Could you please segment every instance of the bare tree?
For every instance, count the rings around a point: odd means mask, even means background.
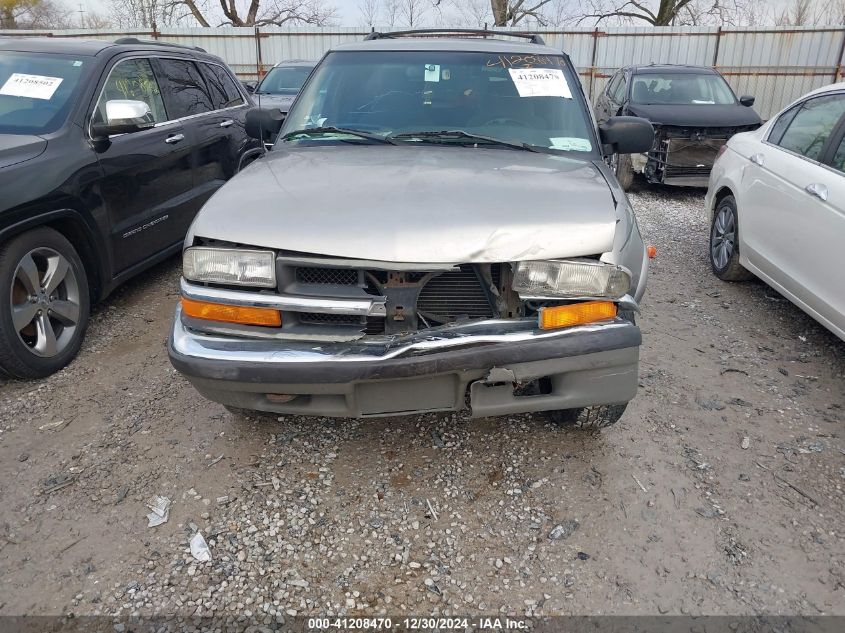
[[[491,6],[489,0],[450,0],[453,15],[452,22],[459,26],[471,27],[475,28],[480,27],[491,22]]]
[[[713,23],[722,24],[738,24],[748,12],[748,6],[755,0],[660,0],[656,1],[640,0],[587,0],[586,8],[578,22],[591,21],[597,24],[603,21],[615,21],[619,23],[645,23],[654,26],[693,25]]]
[[[184,6],[173,0],[109,0],[109,13],[114,24],[122,28],[128,28],[139,27],[149,29],[156,27],[162,27],[173,26],[181,22],[186,23],[192,23],[192,20],[188,19],[189,13]]]
[[[547,24],[547,20],[540,10],[552,0],[491,0],[491,7],[493,15],[493,23],[497,26],[514,26],[526,18],[534,18],[539,24],[543,25]]]
[[[80,21],[82,28],[91,29],[107,29],[114,26],[114,22],[109,14],[93,11],[86,11],[81,17]]]
[[[409,28],[419,27],[424,17],[432,7],[432,3],[427,0],[400,0],[398,12],[406,26]]]
[[[813,4],[813,0],[793,0],[790,4],[782,9],[781,13],[775,16],[775,25],[782,26],[803,26],[809,24],[813,19],[812,14]]]
[[[398,23],[400,15],[400,0],[384,0],[383,5],[383,17],[387,26],[394,28]]]
[[[139,26],[149,28],[153,26],[198,25],[203,27],[218,26],[260,26],[290,24],[327,25],[334,19],[336,11],[333,7],[326,5],[323,0],[216,0],[140,0],[110,0],[112,18],[121,27]]]
[[[380,0],[359,0],[358,8],[359,10],[361,25],[367,27],[373,27],[378,24],[381,8]]]
[[[68,8],[52,0],[0,0],[0,29],[58,28],[70,27],[70,21],[71,12]]]
[[[845,0],[829,0],[825,3],[824,10],[824,21],[829,24],[835,24],[840,25],[845,24]]]

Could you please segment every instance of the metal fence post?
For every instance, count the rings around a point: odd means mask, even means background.
[[[836,61],[837,64],[834,70],[833,82],[836,83],[838,82],[842,73],[842,62],[843,54],[845,54],[845,28],[843,28],[843,35],[841,43],[839,49],[838,57]]]
[[[260,28],[256,25],[254,30],[255,34],[256,60],[257,81],[261,81],[262,77],[263,63],[261,45]]]
[[[718,64],[718,58],[722,33],[722,27],[721,25],[717,27],[716,35],[716,39],[714,53],[712,63],[712,67],[716,68]]]
[[[594,98],[594,80],[596,69],[597,47],[597,43],[599,35],[599,30],[596,26],[593,33],[593,39],[591,57],[591,61],[589,81],[589,94],[591,102]]]

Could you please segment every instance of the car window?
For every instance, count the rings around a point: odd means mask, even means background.
[[[149,59],[127,59],[119,62],[113,67],[103,88],[95,110],[94,121],[101,122],[105,120],[105,109],[107,101],[114,100],[131,100],[142,101],[148,105],[156,123],[167,121],[167,115],[161,92]]]
[[[219,109],[239,105],[243,103],[243,98],[230,74],[221,66],[209,63],[202,63],[203,69],[215,108]]]
[[[79,101],[75,97],[85,84],[84,77],[94,63],[67,55],[2,51],[0,55],[0,134],[40,134],[52,132],[63,124],[72,108]]]
[[[614,97],[614,95],[619,86],[621,79],[622,72],[618,72],[610,79],[607,90],[607,94],[612,100]]]
[[[312,70],[312,66],[277,66],[272,68],[256,88],[256,94],[269,94],[296,95],[299,91]]]
[[[171,114],[171,118],[180,118],[200,114],[214,110],[211,97],[203,77],[194,62],[188,60],[166,59],[158,59],[161,71],[168,84],[168,93],[172,100],[174,110]]]
[[[641,104],[670,105],[731,105],[736,103],[736,99],[732,91],[722,76],[714,73],[644,73],[636,76],[633,81],[632,102]]]
[[[831,166],[835,169],[841,172],[845,173],[845,137],[843,137],[839,144],[839,145],[835,152],[831,162]]]
[[[797,112],[801,109],[802,105],[800,104],[793,107],[782,114],[772,126],[769,133],[768,141],[775,144],[779,143],[785,131]]]
[[[455,130],[505,141],[574,153],[595,151],[594,136],[587,108],[578,89],[579,80],[562,55],[542,55],[527,57],[518,53],[486,53],[471,51],[399,51],[386,54],[379,51],[344,51],[330,53],[319,65],[303,89],[285,121],[283,135],[295,130],[330,126],[366,131],[380,135],[411,135],[405,142],[424,146],[427,141],[413,137],[414,132],[432,133]],[[287,140],[294,143],[331,142],[322,134],[306,135]],[[442,139],[432,139],[431,143],[451,143]]]
[[[840,94],[817,97],[804,102],[790,122],[780,141],[776,144],[786,149],[804,156],[813,160],[818,160],[822,150],[829,136],[840,119],[845,112],[845,95]]]
[[[615,103],[620,104],[624,101],[627,85],[626,79],[624,73],[620,73],[620,80],[616,87],[613,99]]]

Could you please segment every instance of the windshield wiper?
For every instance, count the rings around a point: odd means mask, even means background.
[[[330,126],[320,126],[322,127],[306,128],[292,131],[285,134],[282,140],[287,140],[296,135],[325,134],[344,134],[364,139],[382,143],[396,145],[394,141],[384,136],[359,130]]]
[[[462,130],[444,130],[442,131],[425,131],[396,133],[389,135],[389,139],[411,139],[416,138],[420,139],[461,140],[465,140],[493,145],[534,152],[540,152],[544,149],[527,143],[512,142],[487,136],[470,133]]]

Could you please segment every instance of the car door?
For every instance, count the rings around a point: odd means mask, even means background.
[[[163,77],[166,103],[179,119],[191,148],[191,162],[193,169],[193,182],[185,212],[176,219],[177,226],[184,233],[203,204],[225,180],[224,165],[228,142],[227,129],[221,125],[222,119],[215,107],[210,90],[199,68],[197,61],[185,58],[159,57],[156,61],[157,72]]]
[[[215,122],[226,142],[219,146],[220,151],[216,158],[216,164],[219,166],[215,174],[217,186],[221,185],[239,170],[242,158],[246,152],[256,157],[261,148],[257,140],[250,138],[245,132],[245,117],[248,103],[240,88],[239,83],[223,65],[212,62],[200,62],[199,66],[206,80],[215,108]]]
[[[186,233],[177,222],[193,184],[190,149],[181,124],[173,119],[165,105],[159,81],[155,74],[150,57],[132,56],[118,59],[110,68],[102,85],[91,119],[92,124],[103,120],[106,102],[110,100],[126,99],[143,101],[148,105],[155,120],[154,128],[137,132],[112,136],[106,144],[96,146],[98,159],[104,174],[98,188],[108,214],[111,233],[112,269],[115,276],[179,243]]]
[[[617,71],[608,82],[605,89],[602,93],[596,105],[596,116],[599,123],[606,121],[611,116],[612,106],[612,94],[618,89],[622,74],[622,71]]]
[[[838,282],[841,302],[842,238],[841,197],[834,201],[842,177],[821,162],[832,142],[832,134],[845,116],[845,92],[812,97],[788,110],[774,123],[765,140],[754,145],[742,177],[743,193],[739,202],[739,231],[741,251],[751,264],[794,297],[826,318],[833,314],[835,287]]]
[[[844,114],[832,135],[822,160],[825,171],[821,173],[812,188],[813,193],[818,199],[818,216],[824,241],[820,246],[822,259],[817,288],[815,293],[819,300],[818,311],[838,329],[840,337],[845,338],[845,283],[842,278],[845,273],[845,249],[842,244],[845,240],[845,116]]]

